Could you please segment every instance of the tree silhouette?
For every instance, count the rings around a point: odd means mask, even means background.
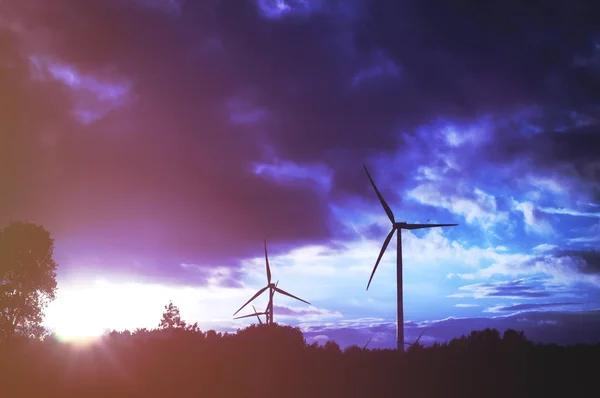
[[[165,305],[161,320],[158,327],[159,329],[182,328],[186,327],[186,321],[181,320],[179,308],[170,301],[169,301],[168,305]]]
[[[45,331],[41,324],[44,315],[43,311],[50,301],[54,300],[57,287],[56,278],[57,265],[53,258],[54,242],[49,232],[41,226],[29,223],[13,222],[0,231],[0,343],[5,343],[15,334],[27,337],[41,337]]]
[[[180,329],[192,331],[198,331],[198,326],[196,322],[192,325],[188,325],[185,321],[181,319],[180,312],[179,308],[170,301],[169,301],[168,305],[165,305],[161,320],[157,328],[162,330],[167,329]]]

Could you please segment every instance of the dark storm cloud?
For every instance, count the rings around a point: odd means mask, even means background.
[[[568,189],[573,189],[572,195],[581,195],[593,202],[597,201],[597,194],[600,190],[600,124],[583,126],[575,126],[566,131],[551,131],[524,137],[515,136],[510,139],[499,139],[489,145],[494,147],[489,149],[490,160],[502,164],[519,162],[524,173],[533,171],[546,176],[564,176],[570,183]],[[571,120],[572,125],[577,120]]]
[[[365,12],[358,19],[328,11],[270,20],[264,18],[251,1],[219,1],[185,2],[177,12],[167,13],[130,1],[3,1],[0,40],[6,41],[0,78],[11,100],[2,110],[0,160],[2,182],[8,193],[1,198],[0,220],[23,218],[44,223],[56,235],[65,237],[82,251],[110,251],[162,257],[170,267],[182,262],[224,263],[259,252],[262,237],[279,243],[324,240],[333,235],[326,195],[304,184],[280,184],[254,175],[253,164],[284,159],[303,164],[327,163],[333,170],[331,196],[355,192],[373,197],[360,164],[371,156],[391,153],[410,144],[399,133],[440,117],[463,118],[511,111],[523,105],[576,106],[585,113],[594,97],[585,88],[594,86],[593,37],[600,24],[591,24],[597,14],[582,6],[548,20],[534,14],[508,12],[509,4],[478,16],[469,15],[458,5],[434,4],[430,1],[408,6],[403,2],[357,2]],[[57,82],[31,83],[29,55],[43,56],[55,63],[71,65],[81,74],[131,85],[123,107],[88,125],[78,125],[69,112],[76,98]],[[424,162],[436,152],[432,146],[419,152]],[[573,67],[574,56],[586,61]]]
[[[330,234],[327,210],[323,196],[302,186],[281,186],[253,175],[251,161],[271,160],[265,154],[267,143],[261,135],[247,126],[229,123],[228,103],[233,99],[261,101],[265,94],[256,87],[296,83],[285,75],[291,68],[300,74],[306,65],[294,66],[294,53],[273,59],[272,55],[285,47],[267,25],[242,1],[242,9],[187,9],[183,20],[171,19],[153,11],[127,2],[84,2],[57,2],[47,8],[45,2],[37,9],[16,9],[15,18],[25,25],[39,23],[40,29],[21,34],[20,41],[39,42],[41,33],[51,35],[48,46],[32,46],[36,52],[77,69],[80,74],[99,75],[107,79],[123,79],[132,83],[132,99],[126,107],[89,126],[78,126],[64,133],[57,144],[52,171],[55,185],[38,189],[35,193],[45,198],[44,205],[22,206],[21,211],[2,214],[3,218],[18,216],[42,220],[58,236],[77,235],[78,247],[89,249],[109,248],[115,252],[145,252],[166,257],[174,252],[179,261],[219,261],[254,254],[253,246],[266,236],[273,241],[306,241],[325,238]],[[318,57],[318,45],[307,45],[305,54],[298,54],[296,61]],[[23,159],[15,158],[10,165],[19,180]],[[221,44],[215,49],[207,45],[214,37]],[[25,170],[25,177],[36,174],[38,170]],[[20,69],[30,69],[24,62]]]
[[[538,267],[546,267],[546,270],[553,269],[558,272],[568,276],[586,275],[597,278],[600,273],[600,252],[597,250],[587,250],[583,249],[575,250],[567,250],[555,248],[542,255],[533,256],[522,264],[518,266],[519,268]]]
[[[590,101],[598,101],[598,77],[592,61],[597,56],[594,52],[600,20],[598,5],[585,1],[562,3],[538,1],[530,2],[526,5],[516,0],[486,2],[485,6],[474,7],[472,2],[462,0],[450,3],[436,0],[428,0],[410,3],[369,1],[370,19],[359,36],[361,45],[367,48],[384,48],[391,58],[403,65],[404,72],[415,79],[432,78],[429,90],[447,110],[458,115],[470,116],[487,109],[491,112],[539,102],[546,102],[588,105]],[[588,62],[575,63],[576,57]]]
[[[474,177],[482,163],[491,163],[497,173],[496,178],[515,186],[514,175],[526,176],[531,173],[552,178],[562,175],[571,177],[567,189],[572,189],[573,195],[582,194],[596,203],[600,191],[598,157],[600,150],[600,131],[597,126],[576,127],[583,121],[598,123],[600,116],[600,37],[600,15],[597,4],[585,1],[558,3],[535,1],[526,5],[517,1],[491,1],[478,8],[468,1],[451,2],[429,0],[414,3],[368,1],[370,13],[359,30],[356,42],[364,49],[382,48],[392,60],[402,66],[404,90],[428,78],[429,85],[422,86],[412,105],[417,109],[409,114],[417,118],[428,118],[423,114],[435,109],[436,115],[469,123],[470,118],[488,114],[498,119],[535,104],[537,111],[495,127],[491,138],[480,145],[463,147],[458,150],[461,178]],[[532,128],[545,133],[526,138],[523,133]],[[444,173],[445,179],[453,178],[451,173]],[[580,178],[588,184],[579,184]],[[410,117],[402,120],[409,123]]]
[[[596,250],[566,250],[560,252],[561,255],[570,256],[582,259],[584,262],[580,270],[582,273],[591,274],[600,274],[600,251]]]

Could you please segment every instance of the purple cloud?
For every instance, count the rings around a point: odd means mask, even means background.
[[[262,238],[272,241],[275,248],[349,236],[331,212],[330,204],[360,196],[377,205],[359,164],[378,158],[376,170],[388,163],[393,173],[374,173],[390,201],[410,189],[421,202],[455,212],[469,220],[504,222],[509,200],[474,185],[477,175],[495,166],[495,179],[514,185],[514,175],[563,176],[569,189],[590,202],[600,202],[595,155],[598,151],[597,127],[580,125],[590,111],[596,83],[592,61],[573,65],[573,58],[593,59],[598,16],[583,4],[573,17],[554,21],[551,16],[515,20],[505,4],[463,21],[459,32],[440,15],[464,15],[462,8],[439,4],[444,13],[431,13],[427,7],[364,2],[361,14],[330,6],[326,11],[302,11],[302,19],[292,13],[279,20],[267,19],[252,1],[193,1],[167,10],[138,1],[23,1],[5,0],[2,4],[2,83],[6,99],[0,108],[0,130],[12,132],[0,141],[0,170],[13,170],[0,175],[0,224],[12,218],[41,222],[52,232],[69,265],[99,263],[115,272],[139,272],[158,278],[169,273],[182,280],[195,280],[181,264],[237,266],[240,259],[258,255]],[[119,97],[119,107],[103,108],[74,88],[77,76],[103,98]],[[297,176],[300,169],[327,170],[326,185]],[[32,77],[32,56],[41,59],[55,71],[55,79],[38,70]],[[478,32],[478,27],[508,25],[513,33],[498,35]],[[545,38],[546,26],[555,26],[564,46]],[[411,177],[420,173],[430,180],[411,187]],[[540,108],[517,119],[523,106]],[[261,174],[256,165],[278,165]],[[391,38],[411,37],[399,42]]]
[[[300,308],[277,305],[274,305],[274,311],[276,315],[295,317],[302,319],[304,317],[341,317],[341,314],[337,311],[333,311],[325,309],[315,308],[317,307]]]

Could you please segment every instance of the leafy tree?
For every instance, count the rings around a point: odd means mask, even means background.
[[[198,331],[197,322],[192,325],[188,325],[185,321],[181,319],[180,312],[179,308],[170,301],[168,305],[165,305],[161,320],[158,326],[158,329],[182,329],[192,331]]]
[[[29,223],[13,222],[0,231],[0,342],[6,342],[15,334],[31,337],[42,337],[45,331],[41,324],[46,306],[55,298],[57,286],[56,279],[56,273],[57,265],[53,258],[54,242],[49,232],[41,226]]]
[[[328,340],[323,346],[324,351],[332,355],[338,355],[342,353],[342,352],[339,346],[336,342],[332,340]]]

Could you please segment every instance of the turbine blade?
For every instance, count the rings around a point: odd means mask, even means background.
[[[418,343],[420,339],[423,335],[425,331],[423,331],[416,340],[414,344],[417,344]]]
[[[363,347],[363,350],[365,350],[370,342],[372,338],[372,336],[371,336]]]
[[[391,222],[395,224],[395,219],[392,210],[384,199],[380,192],[376,186],[370,174],[367,169],[366,165],[363,165],[363,166],[372,186],[374,189],[379,199],[379,200],[383,207]]]
[[[378,266],[383,255],[396,229],[393,227],[390,232],[387,236],[383,244],[383,245],[376,262],[369,280],[366,290],[368,290],[371,282]]]
[[[413,230],[417,229],[430,228],[441,227],[458,226],[458,224],[406,224],[401,226],[402,229]]]
[[[252,305],[253,311],[254,309],[254,314],[255,314],[257,319],[260,325],[261,323],[262,325],[262,321],[254,305]]]
[[[262,320],[260,318],[259,314],[256,309],[254,305],[252,305],[253,311],[254,309],[254,314],[255,314],[257,319],[260,325],[261,323],[262,325]]]
[[[250,299],[241,307],[232,315],[234,316],[239,312],[247,305],[265,291],[268,287],[269,286],[265,286],[265,287],[261,289]]]
[[[264,315],[264,313],[254,313],[245,315],[241,316],[235,317],[233,318],[236,319],[248,318],[260,315]]]
[[[271,282],[271,273],[268,259],[267,248],[267,244],[265,239],[264,242],[264,246],[266,265],[266,267],[267,279],[269,285]]]
[[[278,292],[282,294],[290,297],[303,302],[307,304],[311,305],[310,303],[302,299],[287,292],[279,288],[275,287],[274,289]]]

